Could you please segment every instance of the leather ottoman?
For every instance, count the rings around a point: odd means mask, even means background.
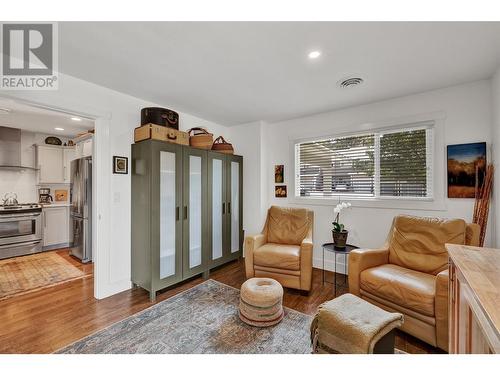
[[[251,278],[244,283],[241,287],[240,293],[239,316],[242,321],[250,325],[258,327],[266,327],[274,325],[280,322],[283,318],[283,310],[282,305],[283,293],[283,289],[280,283],[273,279],[267,278]]]

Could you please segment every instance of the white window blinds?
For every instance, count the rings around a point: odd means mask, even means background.
[[[322,140],[298,143],[295,148],[296,160],[296,196],[307,197],[329,197],[341,195],[364,197],[399,197],[428,198],[432,196],[432,192],[433,128],[429,125],[381,132],[332,138]]]
[[[427,146],[431,144],[429,141],[432,136],[432,132],[424,128],[425,129],[405,130],[383,134],[380,134],[380,196],[405,197],[426,197],[430,196],[431,181],[430,166],[432,159],[431,154],[432,148]]]

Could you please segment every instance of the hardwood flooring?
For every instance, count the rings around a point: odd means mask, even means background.
[[[142,310],[154,304],[150,302],[148,292],[139,288],[131,289],[102,300],[93,299],[93,286],[94,280],[92,276],[1,301],[0,302],[0,353],[50,353]],[[334,298],[332,284],[322,285],[321,269],[314,269],[312,292],[307,296],[293,290],[285,289],[283,305],[307,314],[313,314],[321,303]],[[245,280],[243,260],[238,260],[223,266],[211,272],[210,278],[238,289]],[[440,351],[402,332],[397,332],[396,347],[409,353],[436,353]],[[159,294],[155,303],[160,302],[203,281],[202,277],[196,277]],[[93,267],[91,264],[83,265],[69,256],[67,249],[56,252],[90,275]],[[332,278],[332,272],[326,276]]]

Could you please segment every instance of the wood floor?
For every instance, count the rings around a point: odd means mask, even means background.
[[[93,276],[1,301],[0,302],[0,353],[50,353],[127,317],[152,305],[147,292],[137,287],[102,300],[93,299]],[[308,296],[303,295],[297,291],[285,289],[283,305],[307,314],[313,314],[321,303],[334,298],[332,284],[322,285],[321,271],[314,268],[312,293]],[[209,277],[238,289],[245,280],[243,260],[238,260],[212,271]],[[437,353],[441,351],[399,331],[396,340],[396,348],[410,353]],[[159,294],[155,304],[204,281],[200,276]],[[67,249],[56,252],[88,274],[92,274],[92,265],[83,265],[69,256]],[[332,277],[331,272],[327,277]]]

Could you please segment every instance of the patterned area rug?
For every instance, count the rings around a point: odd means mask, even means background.
[[[230,353],[293,353],[311,353],[309,330],[312,317],[287,308],[282,322],[275,326],[267,328],[256,328],[241,322],[238,315],[239,290],[212,280],[207,280],[201,284],[170,298],[68,346],[60,350],[59,353],[205,353],[225,354]]]
[[[87,275],[57,254],[53,252],[42,253],[13,258],[0,260],[0,300],[24,294],[48,287],[80,278],[86,277]]]

